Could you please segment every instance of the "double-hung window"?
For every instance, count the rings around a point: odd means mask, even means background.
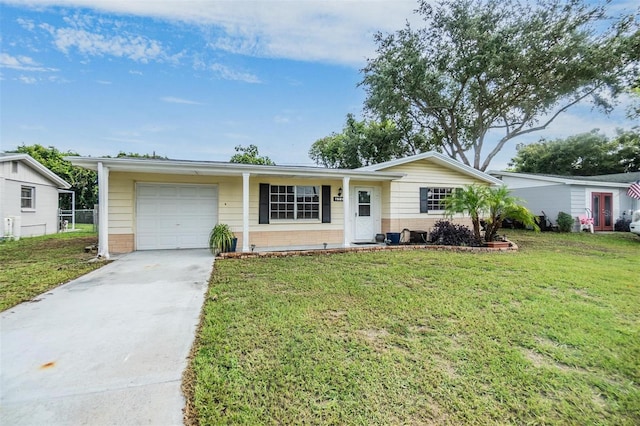
[[[453,188],[439,187],[420,187],[420,213],[426,213],[436,211],[445,211],[444,199],[453,192]]]
[[[318,186],[271,185],[270,190],[269,217],[274,220],[281,219],[285,220],[320,219],[320,195]]]
[[[21,186],[21,209],[35,209],[35,188],[28,186]]]

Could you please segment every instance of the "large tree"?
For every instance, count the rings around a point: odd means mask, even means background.
[[[414,129],[428,136],[431,147],[480,170],[486,170],[491,161],[509,141],[521,135],[544,129],[563,112],[577,103],[589,100],[605,111],[611,110],[612,102],[620,91],[629,87],[638,71],[640,35],[636,16],[608,16],[608,2],[601,6],[592,6],[583,0],[539,0],[528,2],[513,0],[443,0],[435,6],[421,0],[417,11],[424,19],[425,27],[415,29],[410,25],[392,34],[376,34],[377,56],[367,61],[362,84],[367,90],[366,108],[377,117],[412,123]]]
[[[29,145],[22,144],[14,152],[28,154],[71,185],[71,190],[75,191],[75,207],[81,209],[93,209],[94,205],[98,202],[97,172],[74,166],[68,161],[63,158],[66,156],[78,156],[78,154],[70,151],[62,152],[53,146],[45,147],[39,144]],[[70,200],[62,200],[62,207],[66,209],[71,209]]]
[[[391,160],[420,152],[421,148],[425,145],[425,139],[419,135],[412,135],[399,127],[394,123],[388,120],[381,122],[363,120],[358,122],[352,114],[347,114],[346,122],[341,133],[333,133],[314,142],[309,152],[309,157],[318,164],[332,168],[346,168],[351,169]]]
[[[562,139],[548,141],[543,139],[536,143],[525,145],[519,144],[517,154],[511,161],[509,165],[517,172],[552,174],[572,176],[587,176],[640,171],[640,127],[629,131],[619,130],[616,137],[611,140],[596,130]]]

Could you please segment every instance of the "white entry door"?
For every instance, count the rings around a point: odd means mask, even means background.
[[[354,207],[355,211],[354,228],[354,241],[370,241],[374,240],[376,232],[375,225],[375,215],[376,207],[374,201],[374,194],[373,188],[365,187],[355,187],[355,200]]]

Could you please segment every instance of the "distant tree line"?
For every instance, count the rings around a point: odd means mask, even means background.
[[[616,136],[611,139],[596,130],[572,136],[565,139],[546,140],[542,138],[539,142],[526,145],[520,143],[517,147],[517,154],[508,165],[516,172],[552,174],[570,176],[589,176],[640,171],[640,127],[627,131],[619,130]]]

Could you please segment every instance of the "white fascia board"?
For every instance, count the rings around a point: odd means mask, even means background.
[[[355,179],[364,180],[393,180],[401,178],[406,175],[402,173],[390,173],[343,169],[331,169],[316,167],[290,166],[269,166],[234,163],[175,160],[164,160],[119,158],[66,157],[73,165],[97,171],[97,165],[100,161],[112,171],[193,175],[217,175],[240,176],[244,173],[249,173],[253,176],[281,176],[303,178],[331,178],[340,179],[345,176],[349,176]]]
[[[504,176],[525,179],[558,183],[569,185],[591,186],[595,186],[615,188],[627,188],[630,184],[628,183],[609,182],[593,180],[585,180],[548,176],[542,176],[533,174],[529,174],[513,172],[490,171],[489,174],[493,176]]]
[[[67,189],[72,186],[50,170],[32,157],[27,154],[16,154],[14,155],[6,155],[0,156],[0,162],[13,161],[21,161],[26,163],[42,175],[51,181],[59,188],[63,189]]]

